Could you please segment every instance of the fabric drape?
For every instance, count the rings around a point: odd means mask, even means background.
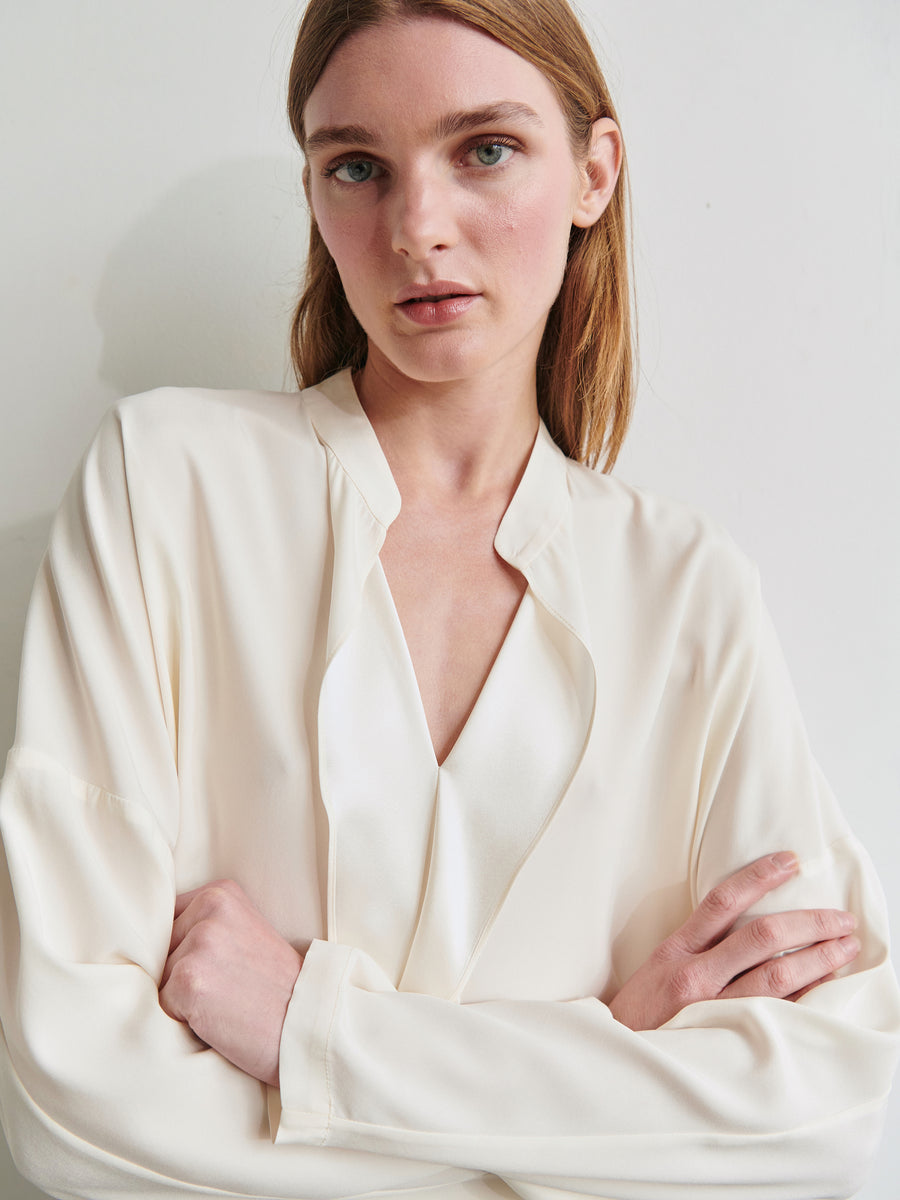
[[[542,428],[494,546],[528,581],[524,602],[458,743],[438,767],[378,553],[401,498],[346,372],[300,395],[170,389],[121,402],[107,418],[61,505],[28,615],[17,735],[0,793],[5,870],[0,872],[2,1117],[16,1160],[51,1196],[100,1197],[201,1195],[309,1200],[371,1195],[461,1200],[595,1196],[621,1200],[810,1200],[853,1194],[876,1142],[900,1039],[900,1010],[878,881],[815,765],[753,567],[714,524],[681,506],[628,487],[565,459]],[[757,856],[787,848],[799,854],[801,873],[754,910],[845,906],[857,914],[863,951],[852,967],[795,1003],[752,998],[690,1005],[660,1030],[636,1034],[615,1021],[604,1003],[716,882]],[[279,931],[307,954],[284,1024],[279,1092],[242,1074],[160,1010],[157,997],[177,893],[223,876],[236,879]]]

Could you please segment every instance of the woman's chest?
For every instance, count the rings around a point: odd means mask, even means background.
[[[462,731],[505,640],[526,587],[525,578],[501,559],[493,547],[497,517],[418,520],[402,513],[388,530],[379,560],[403,636],[437,761],[443,762]]]
[[[655,945],[671,915],[687,902],[685,887],[696,780],[668,712],[688,719],[684,690],[673,682],[673,696],[628,700],[623,681],[597,674],[594,693],[580,692],[572,662],[595,674],[589,657],[561,653],[559,626],[528,593],[445,764],[436,761],[411,660],[385,578],[376,568],[366,582],[355,625],[331,657],[326,653],[327,621],[299,613],[277,634],[280,648],[248,653],[238,640],[219,639],[214,685],[190,707],[204,717],[182,742],[183,820],[176,853],[180,890],[221,875],[237,878],[282,932],[300,945],[317,936],[364,947],[405,987],[448,994],[463,985],[467,999],[493,995],[562,996],[597,994],[624,969],[620,934],[637,920]],[[256,638],[267,644],[276,633],[268,629]],[[654,909],[634,917],[639,902]]]

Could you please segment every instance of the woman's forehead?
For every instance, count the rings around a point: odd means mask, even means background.
[[[308,99],[304,114],[308,148],[319,130],[355,125],[368,130],[387,119],[423,135],[444,132],[465,114],[496,108],[498,117],[554,126],[564,118],[552,85],[535,66],[496,39],[468,25],[442,17],[427,17],[387,22],[356,31],[336,47]]]

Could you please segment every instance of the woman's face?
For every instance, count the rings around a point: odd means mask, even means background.
[[[613,171],[598,190],[598,170],[575,162],[563,113],[551,84],[535,67],[493,38],[462,24],[436,17],[384,24],[353,34],[336,49],[310,96],[304,113],[310,203],[321,234],[338,268],[346,296],[369,341],[369,366],[426,382],[521,378],[533,386],[534,366],[547,314],[561,286],[572,223],[591,225],[606,205],[618,166],[618,137],[612,122],[598,122],[600,140],[614,140],[605,150]]]

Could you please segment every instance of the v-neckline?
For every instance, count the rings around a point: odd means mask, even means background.
[[[435,770],[439,772],[452,767],[452,761],[464,752],[459,749],[478,714],[479,707],[483,706],[485,695],[493,686],[509,645],[522,619],[523,608],[530,602],[530,587],[526,578],[526,584],[504,636],[460,729],[442,760],[438,757],[408,642],[380,556],[376,556],[373,570],[382,589],[393,627],[392,631],[400,648],[404,669],[408,677],[410,694],[414,696],[414,704],[421,732],[427,742]]]

